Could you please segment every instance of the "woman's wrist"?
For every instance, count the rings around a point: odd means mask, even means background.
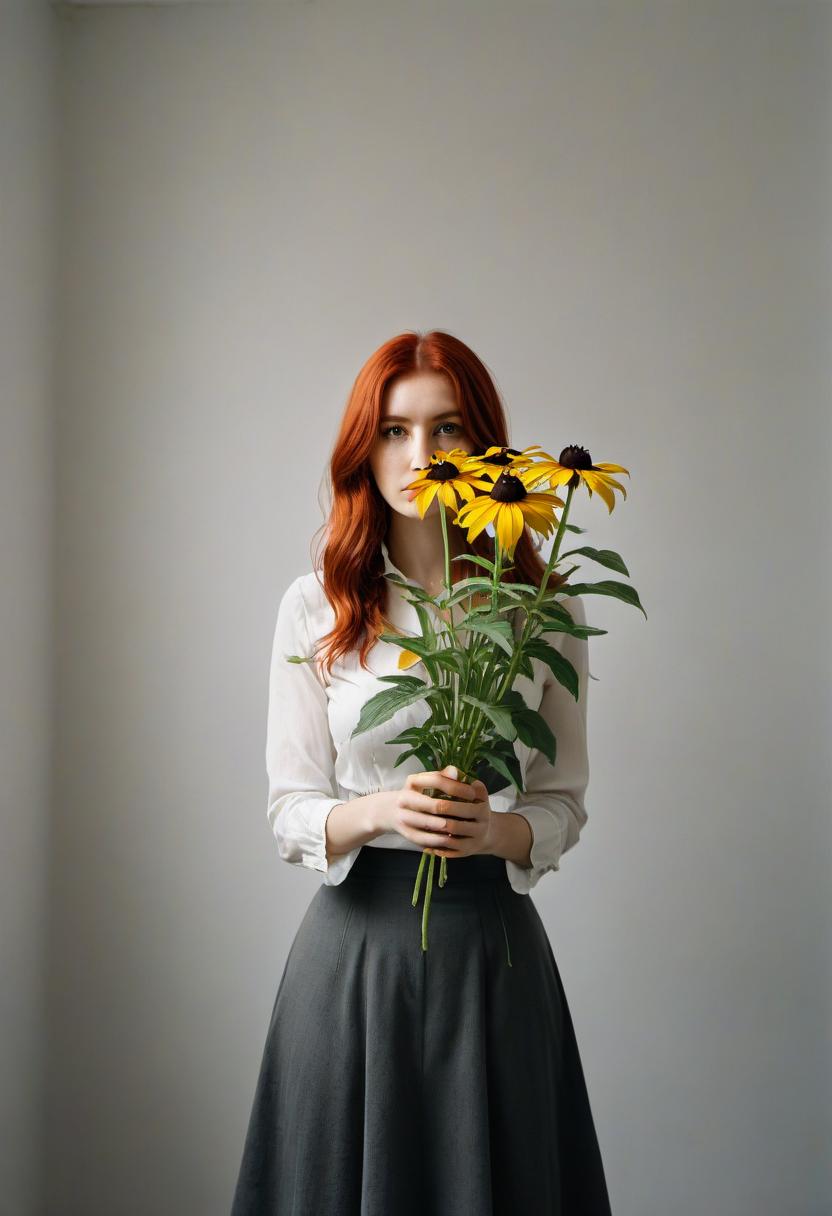
[[[381,791],[359,797],[334,805],[325,819],[325,839],[327,858],[330,862],[337,856],[348,853],[374,839],[388,829],[384,825],[387,805],[395,791]]]
[[[530,822],[525,816],[517,812],[505,812],[491,811],[489,842],[486,852],[515,863],[523,868],[529,868],[531,864],[530,852],[534,842],[533,830]]]
[[[378,791],[356,800],[365,804],[365,827],[371,834],[370,839],[395,830],[394,823],[398,796],[401,791],[396,789]]]

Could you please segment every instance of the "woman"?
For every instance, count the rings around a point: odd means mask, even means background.
[[[444,578],[444,549],[437,500],[422,519],[406,488],[438,449],[483,453],[489,445],[507,446],[507,429],[498,393],[485,366],[466,345],[445,332],[401,334],[370,357],[353,386],[331,462],[333,496],[320,582],[314,569],[291,582],[279,605],[270,673],[266,758],[269,781],[268,815],[282,860],[320,871],[324,876],[291,945],[269,1024],[231,1216],[537,1216],[606,1216],[610,1211],[604,1172],[570,1013],[551,946],[529,891],[577,840],[587,817],[583,799],[588,780],[586,740],[587,644],[569,634],[556,634],[580,678],[577,702],[536,658],[533,680],[523,675],[514,682],[526,702],[546,717],[557,739],[556,765],[516,744],[526,792],[518,796],[512,785],[490,796],[481,781],[458,781],[453,767],[427,772],[414,755],[395,767],[403,746],[386,742],[428,714],[423,701],[351,740],[363,702],[386,686],[377,677],[396,672],[401,647],[375,640],[381,632],[419,633],[418,616],[390,574],[437,593]],[[410,903],[418,864],[424,848],[449,859],[446,886],[433,889],[427,951],[421,950],[420,911]],[[525,532],[506,578],[539,584],[544,566]],[[470,543],[448,515],[451,554],[494,552],[486,532]],[[586,623],[580,596],[570,598],[573,617]],[[471,563],[455,562],[454,580],[476,571]],[[428,795],[428,788],[464,799],[467,805]],[[314,663],[288,663],[287,655],[314,656]]]

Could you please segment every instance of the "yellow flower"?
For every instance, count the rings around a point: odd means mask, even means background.
[[[540,454],[544,454],[539,445],[533,445],[520,450],[506,446],[492,445],[487,448],[484,453],[468,455],[463,463],[462,472],[490,476],[495,481],[503,471],[521,471],[532,467]]]
[[[439,497],[447,509],[456,510],[459,504],[458,496],[468,501],[476,496],[470,480],[467,476],[463,476],[461,470],[463,462],[469,455],[462,449],[454,449],[450,451],[439,450],[434,453],[428,466],[420,471],[424,474],[409,484],[408,489],[417,491],[413,496],[422,519],[435,498]]]
[[[487,492],[466,503],[459,511],[455,523],[468,530],[467,540],[471,541],[489,524],[493,524],[497,541],[510,558],[526,525],[539,534],[548,535],[556,525],[555,508],[564,506],[563,501],[550,491],[536,492],[531,488],[540,478],[535,469],[520,467],[519,463],[513,467],[506,467],[494,481],[471,477],[470,484]]]
[[[399,670],[403,670],[408,668],[420,661],[420,656],[409,650],[402,648],[400,652],[397,665]]]
[[[621,471],[629,476],[629,471],[621,465],[607,462],[594,464],[588,451],[579,445],[569,445],[562,450],[557,460],[544,452],[534,466],[539,479],[540,475],[545,475],[550,487],[570,483],[575,486],[584,483],[591,497],[594,490],[603,499],[611,513],[615,504],[613,489],[618,489],[626,499],[626,488],[609,474]]]

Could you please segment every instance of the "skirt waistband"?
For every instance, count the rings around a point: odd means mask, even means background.
[[[351,878],[377,877],[404,880],[414,883],[422,856],[422,850],[365,845],[360,851],[347,876],[347,881]],[[505,860],[492,854],[476,854],[448,860],[448,880],[456,884],[464,882],[508,882]],[[434,884],[438,881],[440,857],[434,857]],[[431,858],[427,856],[422,877],[425,881]]]

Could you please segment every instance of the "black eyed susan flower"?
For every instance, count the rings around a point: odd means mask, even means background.
[[[591,496],[594,490],[604,500],[611,514],[615,504],[613,490],[618,489],[626,499],[626,488],[609,474],[616,472],[622,472],[629,476],[629,472],[624,466],[607,462],[594,464],[589,452],[580,445],[571,445],[564,448],[557,460],[542,451],[534,467],[538,477],[543,473],[550,487],[566,484],[575,487],[583,483]]]
[[[563,501],[550,491],[536,492],[532,488],[541,478],[536,468],[518,468],[506,467],[494,481],[470,476],[469,484],[487,492],[475,497],[460,509],[455,522],[467,530],[467,537],[470,542],[489,524],[493,524],[497,540],[501,548],[510,558],[526,525],[539,534],[548,535],[556,525],[555,508],[564,506]]]
[[[421,470],[422,475],[408,485],[408,489],[416,491],[413,498],[423,519],[434,498],[438,497],[446,507],[455,511],[458,507],[460,497],[468,502],[476,496],[470,477],[462,472],[464,461],[468,459],[468,453],[463,449],[453,449],[449,451],[440,450],[432,454],[429,465]]]
[[[482,453],[468,455],[463,463],[462,472],[490,476],[495,482],[503,471],[525,471],[534,464],[540,454],[545,455],[539,445],[528,446],[521,450],[507,446],[491,445]]]

